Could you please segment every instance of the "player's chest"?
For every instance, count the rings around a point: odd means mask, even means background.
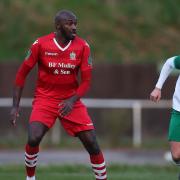
[[[67,74],[75,70],[80,66],[82,57],[82,50],[77,48],[69,48],[63,51],[55,47],[50,47],[52,48],[42,48],[39,58],[39,62],[40,66],[53,72],[61,72],[61,74]]]

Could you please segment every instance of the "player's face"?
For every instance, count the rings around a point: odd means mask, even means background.
[[[68,18],[66,19],[62,22],[60,30],[63,36],[68,40],[72,40],[74,39],[76,35],[77,19],[75,18]]]

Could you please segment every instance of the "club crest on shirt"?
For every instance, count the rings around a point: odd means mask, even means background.
[[[76,60],[76,54],[73,52],[71,52],[70,55],[70,59],[72,60]]]

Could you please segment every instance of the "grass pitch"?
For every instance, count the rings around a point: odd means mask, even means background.
[[[159,180],[161,179],[166,180],[170,180],[177,179],[178,173],[178,168],[177,168],[173,166],[151,166],[145,165],[147,166],[142,166],[116,165],[112,165],[107,167],[108,173],[108,179],[111,180]],[[91,168],[86,166],[79,165],[69,166],[71,165],[66,165],[64,166],[41,166],[37,168],[37,180],[94,180],[94,177]],[[22,166],[0,166],[0,180],[25,180],[25,174],[24,167]]]

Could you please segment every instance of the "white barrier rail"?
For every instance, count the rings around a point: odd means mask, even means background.
[[[90,108],[122,108],[128,108],[132,109],[133,113],[133,146],[136,147],[140,147],[142,142],[142,129],[141,125],[142,123],[142,119],[141,115],[142,113],[142,109],[146,108],[150,109],[163,108],[170,108],[171,106],[172,101],[170,100],[161,100],[160,102],[156,103],[149,101],[151,100],[129,99],[92,99],[84,98],[82,100],[87,107]],[[0,107],[11,107],[12,105],[12,99],[10,98],[0,98]],[[21,101],[21,107],[31,107],[32,103],[32,99],[30,98],[22,98]],[[57,139],[57,136],[55,136],[53,137]]]

